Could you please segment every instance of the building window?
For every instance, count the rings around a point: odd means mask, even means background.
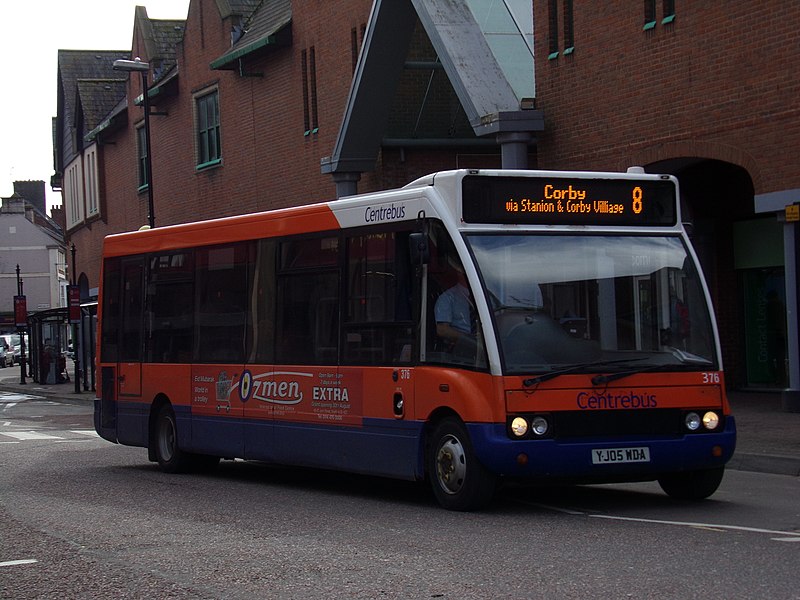
[[[366,31],[366,24],[362,24],[359,28],[354,26],[351,30],[351,53],[352,69],[354,74],[356,69],[358,60],[363,43]]]
[[[563,27],[564,31],[563,35],[564,39],[564,54],[567,55],[571,54],[574,50],[574,36],[573,13],[573,0],[564,0],[563,5]]]
[[[559,53],[558,34],[558,10],[557,8],[558,0],[549,0],[548,7],[548,53],[549,51],[548,59],[553,59],[557,58]]]
[[[147,146],[146,131],[143,124],[136,129],[137,149],[138,179],[139,190],[146,189],[149,183],[147,175],[147,170],[146,166],[147,162]]]
[[[80,155],[74,162],[67,167],[64,180],[64,192],[66,208],[66,219],[68,228],[74,227],[82,222],[84,218],[84,208],[83,185],[84,181],[83,174],[83,165]]]
[[[86,154],[85,163],[85,179],[86,201],[86,212],[87,216],[93,216],[99,214],[98,187],[97,162],[97,156],[96,147],[92,147]]]
[[[667,24],[673,22],[675,18],[675,5],[674,0],[663,0],[663,13],[662,24]]]
[[[221,163],[220,120],[218,90],[213,91],[196,97],[197,161],[197,169]]]
[[[656,24],[656,0],[644,0],[644,23],[643,30],[649,30],[654,28]]]
[[[311,46],[308,50],[302,50],[301,54],[302,70],[304,128],[304,135],[317,134],[319,127],[318,118],[315,47]]]

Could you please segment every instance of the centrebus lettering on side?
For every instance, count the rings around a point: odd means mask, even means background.
[[[574,172],[462,170],[432,174],[402,188],[323,203],[108,236],[104,242],[98,329],[100,382],[94,415],[97,432],[108,441],[147,448],[148,457],[168,473],[214,467],[223,459],[236,458],[429,482],[436,500],[448,510],[473,510],[489,504],[498,486],[507,480],[598,482],[657,480],[668,495],[686,499],[704,499],[716,491],[735,446],[735,423],[726,398],[718,334],[706,283],[680,217],[677,181],[669,175]]]

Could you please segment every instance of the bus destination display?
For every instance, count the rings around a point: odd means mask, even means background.
[[[558,225],[637,226],[673,226],[676,222],[676,187],[670,179],[650,180],[569,177],[516,177],[468,175],[462,181],[462,214],[464,222],[473,223]]]

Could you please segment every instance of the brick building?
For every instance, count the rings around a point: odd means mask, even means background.
[[[677,3],[669,1],[631,3],[618,0],[597,5],[560,0],[534,0],[537,107],[544,112],[546,125],[538,144],[539,168],[621,170],[636,164],[651,172],[674,173],[680,181],[684,211],[716,305],[728,383],[737,387],[787,387],[789,371],[794,370],[793,387],[797,388],[796,226],[785,223],[785,206],[800,200],[800,171],[794,150],[800,141],[800,80],[792,66],[800,60],[797,27],[800,22],[800,4],[778,2]],[[771,305],[778,298],[789,303],[788,356],[785,352],[787,330],[770,323]]]
[[[444,4],[429,0],[340,0],[324,3],[307,0],[191,0],[186,21],[152,21],[142,6],[135,10],[131,52],[85,52],[84,64],[102,56],[103,71],[76,75],[60,65],[55,182],[63,186],[68,233],[78,249],[79,280],[84,298],[96,294],[102,236],[147,224],[148,188],[154,196],[156,226],[330,199],[337,195],[395,187],[434,170],[459,167],[527,166],[550,169],[621,170],[633,165],[679,177],[685,209],[717,308],[729,385],[783,387],[798,343],[789,336],[789,358],[781,363],[765,315],[768,294],[791,302],[793,227],[780,222],[783,206],[798,195],[800,180],[790,149],[798,137],[798,80],[790,71],[800,52],[794,43],[800,9],[771,1],[757,7],[743,2],[675,8],[671,1],[635,5],[616,0],[599,7],[562,0],[533,0],[533,21],[529,26],[531,0],[509,1],[506,13],[493,12],[477,0]],[[145,180],[140,77],[110,70],[114,57],[149,61],[152,182]],[[494,44],[492,36],[508,41],[512,29],[531,42],[514,47],[518,77],[508,75]]]

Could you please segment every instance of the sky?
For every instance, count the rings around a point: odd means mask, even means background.
[[[0,197],[7,197],[14,193],[13,181],[45,180],[48,207],[61,204],[60,193],[51,191],[49,184],[53,171],[52,120],[57,111],[57,53],[59,49],[112,50],[131,48],[136,4],[145,6],[149,17],[157,19],[185,19],[190,0],[45,0],[33,2],[3,0],[0,9],[0,127]]]

